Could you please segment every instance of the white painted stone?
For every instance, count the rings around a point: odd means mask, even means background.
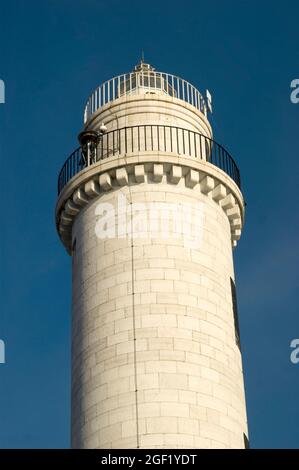
[[[224,210],[226,210],[230,209],[234,207],[236,203],[236,201],[233,195],[230,192],[225,198],[220,201],[220,204]]]
[[[209,176],[207,176],[203,178],[203,179],[200,183],[201,192],[204,194],[208,194],[209,193],[213,190],[215,186],[215,182],[214,179]]]
[[[236,204],[234,207],[228,210],[227,211],[227,215],[230,220],[239,219],[240,217],[240,210],[238,206]]]
[[[133,448],[139,443],[141,448],[193,448],[242,447],[243,433],[247,434],[245,402],[240,352],[235,342],[230,280],[234,276],[231,244],[235,245],[239,237],[243,216],[242,197],[233,182],[221,172],[212,172],[210,163],[176,155],[169,157],[152,152],[142,155],[137,152],[133,155],[110,157],[98,163],[98,173],[80,180],[79,188],[72,182],[66,187],[59,210],[58,226],[62,238],[68,246],[76,239],[73,257],[72,340],[73,349],[72,374],[72,446],[87,448]],[[183,203],[200,204],[203,212],[202,239],[197,247],[185,246],[183,237],[162,237],[99,239],[95,233],[95,208],[99,202],[112,203],[117,210],[118,195],[130,195],[135,202]],[[111,128],[154,122],[191,128],[211,137],[209,123],[173,97],[143,95],[142,100],[138,97],[120,98],[103,110],[89,123],[96,130],[103,120]],[[190,225],[195,229],[195,221],[191,218]]]
[[[110,173],[104,173],[99,176],[99,182],[100,186],[104,191],[108,191],[112,186],[111,182],[111,178],[109,174]]]
[[[217,202],[225,198],[227,192],[226,188],[222,183],[218,184],[212,192],[212,198]]]
[[[239,229],[243,228],[242,227],[242,223],[241,219],[237,218],[239,219],[235,219],[231,220],[231,226],[232,230]]]
[[[117,183],[121,186],[127,185],[128,183],[128,176],[127,172],[125,168],[120,168],[116,170],[116,179]]]
[[[99,185],[96,181],[92,180],[90,180],[85,184],[84,189],[85,192],[90,198],[95,197],[100,194],[100,189]]]
[[[170,182],[174,184],[177,184],[180,180],[182,177],[182,168],[181,166],[177,166],[173,165],[172,167],[171,165],[170,176]]]
[[[74,203],[71,199],[68,199],[65,205],[65,212],[71,215],[77,215],[80,211],[80,207],[79,207],[76,205]]]
[[[61,221],[62,225],[68,225],[72,224],[73,218],[65,211],[63,211],[61,215]]]
[[[232,240],[239,240],[241,236],[241,230],[239,229],[235,229],[232,234]]]
[[[75,204],[81,206],[85,206],[89,201],[89,199],[84,192],[82,188],[78,188],[74,193],[73,196],[73,200]]]
[[[160,182],[162,180],[163,174],[163,165],[161,164],[154,164],[153,167],[153,180],[156,182]]]
[[[198,176],[200,176],[198,171],[191,169],[190,169],[185,178],[186,186],[192,188],[197,184],[199,183],[200,177]]]
[[[141,183],[145,181],[145,174],[144,165],[135,165],[134,168],[135,180],[137,183]]]

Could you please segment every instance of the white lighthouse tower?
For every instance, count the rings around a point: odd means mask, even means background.
[[[72,260],[72,444],[76,448],[243,448],[248,446],[248,436],[232,250],[239,240],[244,218],[244,202],[240,187],[239,171],[234,161],[224,148],[213,140],[212,131],[207,116],[211,104],[209,94],[206,100],[195,87],[179,77],[158,71],[142,61],[132,72],[109,80],[98,87],[88,100],[84,113],[84,129],[79,136],[80,146],[66,161],[59,175],[56,220],[58,233]]]

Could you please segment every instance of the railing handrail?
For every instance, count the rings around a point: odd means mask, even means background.
[[[58,178],[58,195],[71,178],[84,169],[103,159],[108,158],[117,154],[132,152],[136,151],[140,152],[154,151],[179,154],[194,157],[208,162],[221,169],[232,178],[239,188],[241,187],[240,174],[239,170],[234,160],[224,147],[212,139],[197,132],[176,126],[155,124],[139,124],[109,131],[101,136],[98,144],[94,149],[94,155],[88,155],[80,146],[68,157],[60,171]],[[143,136],[142,136],[139,129],[143,129]],[[137,135],[134,136],[134,130],[137,130]]]
[[[87,101],[84,110],[84,124],[88,121],[93,114],[100,108],[106,104],[113,101],[119,97],[128,95],[132,90],[136,89],[136,82],[134,87],[132,78],[143,77],[143,88],[164,90],[168,95],[173,96],[186,102],[192,105],[207,116],[207,109],[206,100],[194,85],[176,75],[158,71],[148,70],[142,70],[118,75],[102,83],[92,92]],[[154,85],[144,85],[144,78],[153,78]],[[166,81],[166,89],[162,88],[162,79]],[[159,77],[161,81],[160,86],[156,86]],[[121,92],[121,85],[124,85],[123,92]],[[126,84],[129,84],[129,90],[126,89]],[[149,84],[152,82],[149,79]]]

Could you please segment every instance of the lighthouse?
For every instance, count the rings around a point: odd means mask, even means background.
[[[248,448],[248,436],[233,253],[240,237],[244,219],[244,200],[242,195],[239,169],[226,148],[214,140],[208,117],[211,110],[211,96],[207,92],[204,96],[191,84],[178,76],[158,71],[142,60],[132,71],[103,82],[90,96],[84,109],[83,128],[79,135],[79,146],[65,162],[59,174],[56,222],[58,234],[72,260],[72,338],[71,439],[73,448]]]

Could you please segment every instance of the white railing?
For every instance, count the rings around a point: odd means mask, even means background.
[[[193,106],[207,116],[207,105],[205,100],[196,88],[186,81],[174,75],[150,70],[146,71],[138,71],[117,76],[103,83],[92,93],[87,102],[84,111],[84,124],[88,121],[93,114],[100,108],[106,104],[120,97],[141,93],[154,92],[171,96],[184,101]]]

